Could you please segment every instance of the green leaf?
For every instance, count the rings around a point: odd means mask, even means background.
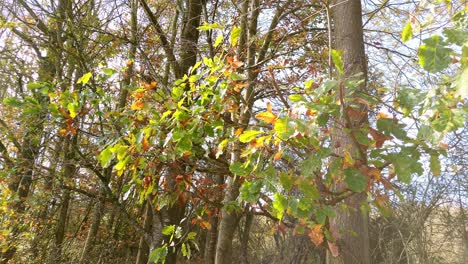
[[[196,238],[197,234],[198,233],[191,231],[193,232],[189,232],[186,239],[187,241],[190,240],[194,240]]]
[[[275,124],[274,129],[276,133],[282,140],[286,140],[290,138],[294,133],[295,131],[292,125],[289,121],[289,118],[285,117],[278,119]]]
[[[232,29],[230,36],[230,42],[232,46],[236,46],[238,42],[239,38],[241,34],[242,29],[240,27],[234,26]]]
[[[263,187],[263,183],[261,181],[257,180],[252,182],[250,181],[245,181],[241,187],[240,189],[241,197],[244,201],[251,203],[256,203],[258,200],[260,196],[262,187]]]
[[[168,250],[167,245],[163,245],[163,246],[156,249],[150,253],[149,258],[149,262],[152,263],[157,263],[162,262],[163,264],[165,263],[165,259],[168,253]]]
[[[457,83],[458,81],[456,94],[462,97],[463,98],[468,98],[468,67],[465,69],[464,69],[458,78]],[[467,49],[468,51],[468,48]]]
[[[176,148],[178,149],[176,150],[182,153],[189,151],[191,151],[193,145],[191,140],[188,136],[184,136],[177,144]]]
[[[281,194],[279,193],[275,193],[272,205],[273,205],[274,213],[279,220],[281,221],[283,217],[285,211],[287,207],[287,201],[285,197]]]
[[[336,217],[336,213],[334,209],[333,208],[329,206],[326,206],[322,208],[318,208],[316,212],[316,220],[319,224],[323,224],[322,225],[326,223],[326,218],[332,218]]]
[[[306,101],[306,98],[302,95],[296,94],[292,94],[294,95],[290,95],[289,98],[292,102],[295,102]]]
[[[289,174],[285,173],[281,173],[279,177],[280,182],[281,186],[286,190],[284,191],[290,191],[293,186],[294,186],[294,182],[293,177]]]
[[[307,198],[316,200],[320,198],[320,194],[317,188],[309,182],[306,180],[304,180],[300,182],[299,187],[301,191],[305,196]]]
[[[367,186],[367,179],[359,170],[351,168],[349,168],[344,170],[345,178],[344,180],[350,190],[357,193],[365,191]]]
[[[433,175],[436,176],[440,176],[441,172],[441,165],[440,161],[439,156],[438,154],[431,154],[430,157],[430,169]]]
[[[315,176],[316,173],[320,170],[322,163],[322,159],[314,154],[311,154],[307,159],[303,161],[300,167],[301,169],[301,173],[302,175],[307,177],[311,176]]]
[[[113,69],[111,68],[103,68],[102,71],[105,75],[110,76],[111,76],[117,72]]]
[[[163,234],[167,236],[172,235],[175,231],[175,225],[167,225],[169,226],[165,226],[162,231]]]
[[[41,88],[45,85],[44,84],[39,82],[30,82],[27,84],[27,88],[31,90],[33,90]]]
[[[389,158],[392,162],[394,166],[395,172],[397,176],[400,181],[407,184],[411,182],[411,176],[416,173],[416,174],[421,175],[424,171],[421,164],[418,160],[419,160],[420,155],[419,151],[415,148],[404,148],[399,153],[391,155]]]
[[[17,97],[8,97],[3,100],[3,104],[9,106],[16,107],[20,107],[24,105],[25,104],[22,100]]]
[[[98,156],[98,160],[100,161],[101,165],[101,167],[106,168],[110,165],[111,162],[114,157],[114,155],[111,150],[111,147],[107,147],[102,151],[101,152]]]
[[[399,124],[396,120],[389,118],[379,118],[377,121],[377,126],[378,130],[382,132],[386,135],[388,136],[391,134],[395,136],[395,137],[399,139],[404,140],[407,138],[407,134],[405,130],[403,129],[405,125],[401,124]]]
[[[229,169],[233,174],[241,176],[247,176],[250,172],[251,170],[248,166],[246,169],[242,163],[238,162],[233,162],[235,163],[230,164]]]
[[[451,61],[450,55],[452,51],[452,49],[446,47],[446,44],[440,36],[436,35],[431,37],[424,40],[425,45],[421,45],[418,50],[419,64],[426,70],[434,73],[439,72],[447,68]]]
[[[450,29],[445,29],[443,33],[447,38],[447,40],[450,44],[451,43],[455,44],[459,46],[463,46],[468,40],[468,32],[465,30],[457,28],[448,28]]]
[[[409,41],[413,36],[413,32],[412,28],[411,23],[412,22],[408,21],[405,26],[403,30],[401,36],[402,34],[402,41],[405,42]]]
[[[256,138],[257,135],[265,133],[263,131],[251,130],[247,130],[249,131],[244,131],[239,137],[239,141],[241,141],[243,143],[247,143],[251,141]]]
[[[87,84],[92,76],[92,74],[93,73],[89,72],[85,74],[80,78],[79,79],[77,82],[79,84],[83,84],[83,85]]]
[[[343,51],[341,50],[336,50],[332,49],[331,52],[331,54],[332,60],[335,66],[338,70],[340,74],[344,74],[343,73],[344,64],[342,59]]]
[[[178,86],[173,87],[172,92],[172,98],[175,100],[177,100],[183,95],[184,91],[184,86],[180,85]]]

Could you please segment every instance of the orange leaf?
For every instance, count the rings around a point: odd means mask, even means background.
[[[377,115],[377,119],[384,118],[390,118],[390,116],[388,114],[381,112],[380,111]]]
[[[240,67],[245,63],[236,60],[231,56],[227,57],[227,59],[228,63],[232,66],[231,67],[235,69]]]
[[[202,221],[200,222],[200,226],[202,229],[206,229],[210,230],[211,228],[211,224],[207,221]]]
[[[276,121],[278,117],[274,114],[270,112],[261,112],[255,116],[255,118],[266,122],[267,123],[271,124],[275,124]]]
[[[148,137],[143,137],[142,144],[142,151],[145,152],[149,149],[149,142],[147,138]]]
[[[136,100],[136,101],[132,103],[131,108],[131,110],[139,110],[143,108],[144,104],[145,103],[141,100],[140,99]]]
[[[324,236],[322,230],[321,231],[322,225],[318,224],[319,225],[315,225],[311,230],[308,235],[312,242],[317,246],[319,246],[324,240]]]
[[[277,152],[274,156],[274,160],[277,161],[281,158],[282,154],[282,151],[281,150]]]
[[[67,129],[63,129],[65,128],[61,129],[57,132],[61,135],[62,135],[62,136],[67,134],[68,133]]]
[[[234,135],[235,133],[235,136],[239,136],[241,133],[242,135],[242,133],[244,129],[243,128],[239,128],[235,131]]]

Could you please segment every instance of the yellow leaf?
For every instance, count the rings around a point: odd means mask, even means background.
[[[266,122],[267,123],[271,124],[275,124],[275,123],[278,118],[276,115],[270,112],[261,112],[255,116],[255,118]]]

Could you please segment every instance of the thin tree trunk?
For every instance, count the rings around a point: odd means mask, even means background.
[[[101,182],[100,192],[96,206],[94,209],[91,225],[88,234],[82,253],[80,260],[80,264],[86,263],[90,257],[91,250],[94,246],[95,241],[98,233],[100,224],[103,216],[104,215],[105,203],[104,199],[106,195],[106,191],[103,185],[108,183],[110,179],[112,171],[112,167],[107,167],[109,168],[104,169],[104,175],[106,182]]]
[[[366,80],[367,78],[367,64],[365,55],[362,22],[362,10],[360,0],[337,0],[333,2],[332,12],[334,24],[335,49],[343,50],[344,74],[345,77],[349,77],[358,73],[363,73]],[[339,211],[337,216],[331,224],[337,229],[344,231],[339,241],[340,251],[340,256],[333,258],[329,252],[328,257],[328,264],[366,264],[370,263],[370,256],[368,226],[368,217],[367,213],[361,212],[360,207],[362,203],[366,203],[366,193],[360,193],[349,197],[345,202],[349,209]],[[366,158],[365,149],[362,149],[352,138],[350,134],[344,131],[345,126],[351,129],[351,133],[368,123],[367,118],[367,108],[361,104],[359,111],[364,114],[359,117],[342,118],[336,121],[333,137],[333,144],[334,150],[338,155],[343,156],[345,149],[349,149],[352,156],[356,159],[366,163]],[[365,91],[366,87],[365,82],[359,88]],[[346,109],[350,106],[345,103],[342,107]],[[340,96],[344,97],[344,92],[340,91]],[[353,235],[351,231],[355,232],[358,235]],[[346,111],[343,111],[342,115],[346,115]],[[343,186],[338,186],[338,188],[343,188]]]
[[[148,263],[149,250],[149,246],[147,242],[145,237],[141,237],[139,241],[139,243],[136,264],[144,264]],[[146,201],[146,204],[144,214],[144,229],[147,234],[151,231],[152,218],[152,214],[151,210],[153,210],[150,203]]]
[[[54,245],[49,263],[61,263],[61,259],[63,244],[64,239],[66,231],[66,224],[68,215],[68,211],[71,198],[71,194],[69,189],[65,188],[63,190],[59,215],[56,229]],[[62,183],[67,181],[63,179],[72,179],[76,169],[74,161],[75,154],[74,150],[77,144],[78,139],[77,135],[72,136],[67,136],[65,143],[65,148],[64,169]]]

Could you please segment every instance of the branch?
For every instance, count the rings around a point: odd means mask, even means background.
[[[175,57],[174,52],[167,38],[155,16],[148,5],[146,1],[147,0],[140,0],[140,4],[141,3],[146,14],[151,23],[155,29],[158,36],[162,44],[165,53],[174,69],[176,77],[183,77],[178,75],[182,74],[181,73],[180,70],[180,66],[177,61]]]

